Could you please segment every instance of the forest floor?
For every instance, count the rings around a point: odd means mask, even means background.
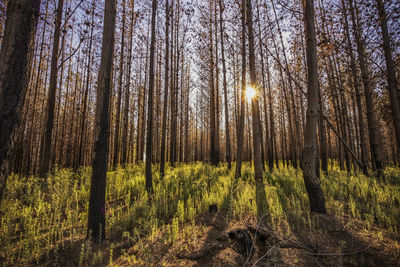
[[[223,166],[216,168],[201,164],[190,164],[168,169],[166,177],[162,181],[155,177],[155,196],[150,204],[144,189],[143,166],[133,166],[128,169],[119,169],[108,174],[107,197],[107,240],[98,245],[86,238],[87,205],[90,171],[86,169],[77,174],[67,170],[61,170],[44,182],[37,178],[11,177],[5,201],[0,205],[0,265],[7,266],[246,266],[400,266],[400,169],[388,167],[385,172],[387,178],[385,182],[377,182],[374,177],[366,177],[361,174],[349,176],[346,172],[335,169],[320,178],[327,202],[328,216],[309,212],[308,200],[300,171],[292,169],[275,170],[272,174],[265,173],[265,180],[269,214],[257,221],[256,212],[254,182],[251,165],[245,165],[240,181],[234,181],[233,172]],[[208,209],[214,204],[218,207],[218,211]]]
[[[196,219],[194,224],[184,228],[173,246],[167,243],[160,242],[162,236],[155,236],[150,239],[143,240],[140,246],[131,246],[112,263],[118,266],[145,265],[150,262],[157,266],[400,266],[400,247],[398,246],[399,236],[380,238],[363,229],[362,223],[350,220],[344,225],[333,216],[313,214],[320,222],[319,227],[313,230],[305,229],[286,229],[290,234],[281,231],[275,232],[258,224],[255,217],[251,216],[228,223],[221,213],[213,215],[205,214]],[[253,239],[250,248],[251,252],[250,256],[244,251],[243,242],[239,241],[237,236],[230,236],[239,230],[247,231]],[[160,231],[159,235],[166,234]]]

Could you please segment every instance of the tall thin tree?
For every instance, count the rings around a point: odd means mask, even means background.
[[[263,168],[262,155],[261,146],[262,148],[260,125],[259,126],[260,120],[259,95],[258,83],[256,71],[255,58],[255,49],[254,40],[252,11],[252,7],[251,0],[247,0],[247,25],[248,29],[249,51],[249,59],[250,81],[250,86],[252,86],[257,93],[251,100],[252,119],[253,141],[253,147],[254,167],[256,187],[256,193],[257,213],[259,217],[264,216],[267,212],[267,204],[265,192],[265,188],[263,180]]]
[[[384,54],[386,63],[388,88],[390,99],[392,112],[392,116],[395,130],[397,145],[397,152],[400,156],[400,101],[398,80],[396,77],[396,68],[393,59],[391,47],[390,42],[390,37],[387,24],[387,17],[383,0],[376,0],[378,12],[379,12],[379,19],[382,33],[383,45]]]
[[[45,177],[49,171],[51,166],[51,161],[52,141],[52,137],[54,125],[55,107],[56,95],[57,81],[58,67],[59,45],[60,38],[63,9],[64,0],[58,0],[57,11],[55,22],[55,26],[51,64],[50,77],[49,90],[47,100],[47,104],[46,121],[44,133],[45,135],[43,146],[42,165],[41,163],[40,176]]]
[[[169,10],[169,2],[170,1],[166,0],[166,10],[165,35],[166,39],[165,40],[165,49],[164,82],[164,91],[163,114],[162,123],[161,144],[160,175],[161,179],[164,176],[166,152],[166,131],[167,127],[166,127],[168,111],[168,101],[169,79],[169,23],[170,19]]]
[[[105,208],[106,176],[109,151],[110,121],[110,99],[112,83],[112,74],[113,60],[115,41],[114,37],[115,33],[116,7],[116,0],[106,0],[105,4],[101,60],[98,77],[95,122],[94,138],[95,142],[94,146],[92,168],[89,208],[88,223],[88,237],[91,236],[95,242],[102,241],[105,237]]]
[[[307,69],[307,97],[308,103],[306,119],[306,125],[304,137],[303,163],[303,176],[310,202],[311,211],[326,214],[325,200],[323,192],[321,188],[320,183],[315,171],[315,163],[317,148],[317,141],[316,132],[319,114],[318,107],[319,100],[318,93],[318,78],[316,42],[316,38],[314,20],[314,0],[303,0],[304,10],[304,14],[306,47]]]
[[[156,30],[155,32],[156,24],[157,4],[157,0],[152,0],[152,6],[151,29],[150,51],[149,74],[149,82],[148,109],[147,127],[146,142],[145,176],[146,178],[146,189],[148,193],[152,193],[153,189],[152,180],[152,148],[153,114],[153,108],[154,74],[154,68],[155,46],[155,40]]]

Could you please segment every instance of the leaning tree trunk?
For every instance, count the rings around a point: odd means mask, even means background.
[[[40,0],[17,0],[8,2],[6,17],[4,33],[5,32],[0,52],[0,202],[2,198],[10,168],[8,160],[10,158],[14,141],[14,137],[22,117],[22,111],[29,80],[30,65],[35,33],[40,9]]]
[[[316,131],[319,113],[318,108],[319,99],[318,94],[318,73],[317,64],[316,41],[314,18],[314,5],[313,0],[304,0],[304,7],[305,34],[306,38],[306,51],[308,75],[308,90],[307,95],[308,103],[306,119],[306,124],[304,140],[303,161],[303,176],[310,202],[311,211],[326,214],[325,200],[323,192],[321,188],[319,179],[316,176],[315,169],[316,147]]]
[[[381,26],[383,43],[383,47],[386,63],[387,72],[388,88],[390,99],[392,111],[393,121],[396,135],[397,147],[397,153],[400,154],[400,101],[398,81],[396,77],[396,68],[393,60],[392,53],[390,45],[390,37],[387,25],[387,18],[385,10],[383,0],[376,0],[379,14],[380,26]]]
[[[98,83],[95,122],[94,137],[95,141],[93,155],[91,183],[89,204],[88,227],[88,237],[92,237],[95,242],[105,239],[105,206],[106,178],[109,150],[110,102],[112,82],[112,73],[114,49],[115,42],[114,38],[115,32],[116,8],[116,0],[106,0],[105,4],[101,61],[98,77]]]

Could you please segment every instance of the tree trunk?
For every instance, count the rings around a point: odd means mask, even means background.
[[[152,9],[151,32],[150,50],[149,75],[149,84],[148,107],[147,129],[146,140],[146,161],[145,166],[146,188],[147,191],[150,195],[153,191],[152,178],[152,134],[153,128],[152,130],[153,124],[153,102],[154,80],[154,65],[155,43],[155,30],[157,7],[157,0],[152,0]]]
[[[169,21],[170,17],[169,12],[169,2],[170,1],[166,0],[166,11],[165,34],[166,38],[165,45],[165,58],[164,75],[165,73],[164,80],[164,93],[163,114],[162,125],[161,144],[161,148],[160,177],[163,178],[164,176],[165,164],[165,160],[166,154],[165,156],[166,144],[166,131],[167,127],[166,127],[168,111],[168,101],[169,79],[169,25],[170,25]]]
[[[9,174],[9,160],[11,155],[15,136],[22,117],[22,111],[29,80],[30,66],[35,33],[40,9],[40,0],[17,0],[8,2],[6,17],[4,33],[5,32],[0,52],[0,201],[2,200],[8,174]]]
[[[241,51],[242,60],[241,81],[241,86],[240,103],[239,107],[240,111],[239,118],[239,122],[237,131],[237,142],[236,163],[235,178],[238,179],[241,175],[241,166],[243,155],[244,133],[245,108],[246,103],[245,102],[246,78],[246,29],[245,24],[246,26],[246,19],[245,21],[246,15],[246,4],[245,0],[241,0],[241,24],[242,22],[241,35],[242,42]]]
[[[345,31],[347,42],[347,47],[348,53],[350,57],[350,65],[352,73],[352,84],[355,90],[358,113],[359,131],[360,144],[361,154],[362,169],[364,174],[368,176],[368,167],[367,150],[365,140],[366,140],[364,130],[365,126],[364,125],[363,112],[361,98],[361,92],[359,86],[358,76],[357,73],[355,60],[349,30],[347,14],[345,2],[346,1],[342,0],[343,14],[345,25]]]
[[[373,91],[370,85],[368,74],[367,66],[365,60],[365,50],[362,38],[362,34],[361,27],[358,22],[358,15],[355,14],[356,7],[353,6],[353,0],[349,0],[350,6],[350,11],[352,19],[353,25],[353,30],[357,46],[357,50],[362,79],[364,87],[365,93],[365,98],[367,113],[368,128],[370,144],[371,151],[372,157],[376,167],[378,178],[381,177],[383,178],[383,165],[381,149],[382,150],[381,144],[379,140],[380,136],[378,126],[374,109],[373,96]]]
[[[92,237],[95,242],[99,242],[105,239],[105,217],[106,209],[105,205],[106,183],[106,178],[109,150],[110,122],[109,124],[110,103],[110,99],[112,83],[112,73],[114,49],[115,42],[114,38],[115,32],[116,8],[116,0],[106,0],[105,4],[102,47],[100,67],[98,77],[98,81],[96,110],[94,135],[95,145],[94,145],[91,182],[89,206],[88,225],[88,237]]]
[[[223,0],[219,0],[220,15],[220,19],[219,21],[220,25],[221,37],[221,51],[223,70],[223,82],[224,98],[225,120],[225,127],[226,143],[225,147],[226,151],[226,160],[228,164],[228,167],[230,170],[231,166],[231,155],[230,134],[229,116],[228,105],[227,87],[226,68],[225,56],[224,37],[223,16],[223,8],[224,10]]]
[[[51,63],[50,78],[49,90],[48,94],[47,103],[47,110],[46,123],[44,131],[45,135],[44,142],[43,155],[40,173],[39,175],[42,177],[46,177],[51,167],[51,162],[52,136],[54,125],[55,102],[56,94],[57,83],[58,65],[59,41],[60,37],[62,17],[63,13],[63,8],[64,0],[58,0],[57,13],[55,21],[55,29],[53,43],[53,47]]]
[[[261,145],[262,147],[260,128],[259,124],[260,120],[259,109],[259,96],[258,83],[256,74],[255,57],[254,37],[253,32],[253,26],[252,9],[251,0],[247,0],[247,25],[248,29],[249,51],[249,64],[251,85],[255,89],[257,93],[255,97],[253,97],[251,102],[252,116],[253,142],[253,147],[254,167],[256,186],[256,193],[257,213],[260,218],[268,212],[265,191],[265,187],[263,181],[263,164],[261,154]]]
[[[122,9],[122,14],[121,37],[121,47],[119,67],[118,90],[117,102],[116,111],[115,133],[114,144],[113,163],[113,167],[118,166],[119,162],[119,158],[120,130],[121,112],[122,92],[122,88],[124,61],[125,36],[125,32],[126,8],[126,0],[123,0],[122,5],[123,11]]]
[[[128,130],[129,116],[130,100],[131,70],[132,60],[133,38],[133,28],[135,23],[134,12],[134,2],[132,2],[131,19],[129,29],[129,42],[128,65],[128,70],[126,74],[125,98],[125,104],[123,117],[122,140],[122,158],[121,162],[125,168],[128,161],[128,148],[129,150],[128,141]]]
[[[311,211],[326,214],[325,200],[323,192],[321,188],[319,179],[316,176],[315,169],[316,147],[316,131],[319,113],[318,110],[318,77],[316,43],[315,27],[314,22],[314,5],[313,0],[306,0],[303,2],[304,8],[305,34],[306,38],[306,46],[308,91],[307,94],[308,103],[306,119],[306,124],[304,140],[303,161],[303,176],[310,202]]]
[[[376,0],[378,12],[379,12],[379,19],[382,32],[383,46],[386,64],[387,74],[388,88],[390,99],[391,104],[394,127],[396,135],[397,149],[398,153],[400,153],[400,99],[398,81],[396,77],[396,68],[393,60],[392,53],[390,45],[390,37],[387,24],[387,16],[385,10],[384,4],[382,0]]]
[[[209,27],[209,34],[210,42],[209,46],[210,56],[210,96],[209,94],[210,100],[210,160],[212,165],[217,166],[219,162],[218,145],[217,121],[216,100],[217,91],[216,93],[214,72],[215,68],[214,56],[213,33],[212,26],[213,22],[212,15],[212,1],[209,1],[210,14]]]

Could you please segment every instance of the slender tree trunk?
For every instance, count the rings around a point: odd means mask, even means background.
[[[226,160],[228,164],[228,167],[230,170],[231,166],[231,155],[230,134],[229,116],[228,105],[227,87],[226,68],[225,53],[224,40],[224,36],[223,17],[223,13],[224,7],[223,0],[219,0],[220,15],[220,19],[219,21],[220,25],[221,43],[221,51],[223,70],[223,82],[224,98],[225,120],[225,127],[226,143],[225,147],[226,151]]]
[[[171,59],[171,63],[173,66],[171,69],[171,79],[173,80],[171,88],[171,114],[170,146],[170,163],[173,168],[177,159],[176,157],[177,151],[177,113],[177,97],[176,99],[178,88],[178,74],[179,70],[178,63],[178,53],[179,49],[176,48],[179,46],[178,37],[178,29],[177,22],[179,15],[178,13],[177,18],[174,13],[173,19],[174,27],[172,36],[173,42],[172,50],[174,51]]]
[[[160,174],[161,179],[164,177],[165,163],[165,159],[166,155],[165,156],[166,146],[166,131],[167,127],[166,127],[168,111],[168,101],[169,79],[169,29],[170,23],[169,21],[170,17],[169,12],[169,2],[170,1],[166,0],[166,10],[165,35],[166,39],[165,44],[165,51],[164,82],[164,91],[163,114],[162,122],[161,145],[161,151]]]
[[[321,188],[319,179],[316,176],[315,169],[316,147],[316,131],[318,119],[318,72],[317,63],[316,40],[314,20],[314,0],[306,0],[303,2],[304,8],[305,34],[306,36],[306,52],[308,72],[307,71],[308,87],[307,99],[308,99],[307,117],[304,140],[303,163],[303,172],[304,180],[309,198],[311,211],[326,214],[325,200],[323,192]]]
[[[215,117],[216,121],[215,123],[216,127],[215,136],[216,146],[216,150],[217,154],[216,155],[218,162],[219,163],[221,159],[220,146],[220,93],[219,84],[220,86],[219,77],[220,72],[219,69],[219,61],[218,40],[218,31],[217,10],[217,1],[214,1],[214,21],[215,29],[214,27],[215,47],[215,71],[216,69],[215,76]]]
[[[273,168],[273,161],[271,167],[271,157],[270,159],[271,154],[270,133],[267,109],[268,109],[267,102],[266,82],[265,79],[265,66],[264,59],[263,44],[262,39],[260,18],[259,5],[258,0],[257,1],[257,10],[258,22],[257,24],[259,33],[258,36],[258,40],[260,45],[261,63],[261,71],[262,81],[263,93],[262,91],[263,97],[263,102],[264,112],[266,133],[265,137],[266,139],[265,146],[265,150],[267,153],[269,169],[271,171]],[[260,126],[262,125],[260,122]],[[269,77],[269,72],[268,75]],[[264,164],[264,159],[263,162]]]
[[[241,0],[241,22],[242,26],[241,31],[241,39],[242,43],[241,50],[242,61],[241,80],[241,86],[240,103],[239,126],[237,130],[237,144],[236,159],[236,163],[235,178],[238,179],[241,175],[241,166],[243,155],[244,131],[245,109],[245,105],[246,105],[245,101],[246,79],[246,18],[246,8],[245,10],[246,4],[245,0]]]
[[[358,19],[358,15],[355,14],[356,7],[353,6],[353,0],[349,0],[351,17],[352,17],[353,29],[357,46],[357,50],[362,79],[364,87],[365,93],[365,98],[367,113],[368,128],[370,144],[371,151],[372,157],[376,167],[378,178],[380,177],[384,178],[383,175],[383,165],[382,156],[381,149],[382,151],[381,145],[379,140],[380,136],[378,126],[374,109],[373,96],[373,91],[370,85],[368,74],[367,66],[365,60],[365,50],[362,38],[361,25],[357,24]]]
[[[279,170],[279,164],[278,157],[274,155],[277,153],[276,144],[275,130],[274,111],[272,103],[272,89],[270,81],[270,74],[268,56],[266,56],[267,74],[268,94],[268,100],[269,114],[270,124],[269,122],[270,127],[269,132],[270,132],[269,147],[270,147],[269,154],[269,167],[271,171],[273,168],[273,160],[275,156],[276,162],[276,166]]]
[[[109,150],[110,122],[109,124],[110,103],[110,99],[112,83],[112,75],[114,48],[115,42],[114,38],[115,32],[116,8],[116,0],[105,0],[105,4],[102,47],[100,69],[99,68],[98,81],[96,111],[94,137],[95,143],[93,152],[94,156],[92,166],[92,170],[90,194],[88,222],[88,237],[92,237],[95,243],[105,239],[105,217],[106,209],[105,205],[106,183],[106,178]]]
[[[122,91],[122,85],[124,70],[123,72],[124,64],[124,60],[125,38],[125,34],[126,6],[126,0],[123,0],[122,5],[123,8],[122,13],[121,37],[121,47],[119,67],[118,90],[117,102],[116,111],[115,134],[114,143],[113,163],[113,167],[115,167],[119,164],[119,160],[120,136],[120,122],[121,117],[120,112],[121,114]]]
[[[320,114],[318,127],[319,125],[319,132],[320,150],[319,148],[320,153],[321,163],[321,167],[324,173],[328,175],[328,168],[327,155],[326,146],[327,148],[326,139],[326,131],[324,122],[323,117],[323,106],[321,94],[321,89],[319,85],[318,88],[319,108]]]
[[[61,136],[60,153],[59,159],[58,163],[60,167],[65,167],[64,161],[65,155],[65,142],[66,136],[65,138],[66,115],[68,111],[69,96],[70,92],[71,71],[71,60],[72,62],[71,58],[69,61],[67,73],[67,83],[66,88],[65,105],[63,113],[62,122]],[[73,38],[71,37],[70,51],[70,55],[72,52],[72,42]]]
[[[129,42],[128,65],[128,70],[126,74],[125,98],[125,104],[123,118],[122,141],[122,159],[121,161],[125,168],[128,161],[128,148],[129,150],[128,141],[128,134],[129,116],[130,100],[131,70],[132,60],[133,38],[133,28],[135,23],[134,12],[134,2],[132,2],[131,19],[129,29]]]
[[[41,44],[40,48],[39,57],[38,69],[37,69],[35,85],[34,92],[35,93],[33,101],[33,107],[31,112],[33,116],[29,119],[31,122],[29,137],[29,143],[30,149],[29,147],[30,154],[28,158],[28,164],[30,164],[28,173],[33,175],[36,171],[35,167],[38,156],[34,153],[37,147],[35,147],[34,143],[34,125],[36,121],[36,104],[39,97],[40,89],[42,82],[41,76],[42,74],[42,64],[44,48],[44,43],[47,23],[43,23],[43,30],[41,40]],[[48,2],[46,2],[46,14],[48,11]]]
[[[47,101],[47,112],[45,129],[44,130],[45,136],[43,145],[44,145],[43,155],[40,173],[40,177],[45,177],[48,173],[51,167],[51,160],[52,138],[54,123],[55,103],[57,83],[58,64],[59,42],[61,29],[61,25],[63,12],[63,8],[64,0],[58,0],[57,13],[55,21],[55,29],[53,43],[53,49],[51,63],[50,78],[49,91]]]
[[[148,106],[148,110],[146,144],[146,168],[145,172],[146,180],[146,189],[149,194],[153,193],[152,176],[152,148],[153,114],[153,102],[154,80],[154,65],[155,43],[155,37],[156,33],[155,30],[157,7],[157,0],[152,0],[152,9],[151,32],[150,50],[149,75],[149,85]]]
[[[292,161],[294,168],[298,168],[297,158],[298,152],[297,154],[297,149],[302,149],[302,146],[300,138],[300,129],[298,117],[296,110],[296,107],[294,97],[294,91],[292,83],[292,78],[290,72],[288,60],[286,54],[286,49],[284,43],[280,26],[275,7],[274,0],[270,0],[273,8],[274,15],[276,22],[281,45],[283,52],[284,62],[285,64],[286,74],[288,78],[288,83],[290,98],[290,104],[293,115],[293,123],[290,118],[291,129],[292,133],[291,132],[292,138],[292,145],[293,157]],[[288,113],[290,112],[288,108]]]
[[[259,117],[260,117],[259,110],[259,102],[258,100],[259,96],[258,83],[256,74],[255,57],[254,37],[253,32],[253,26],[252,9],[251,0],[247,0],[247,25],[248,29],[249,51],[249,64],[251,85],[255,89],[257,93],[255,97],[254,96],[251,102],[252,116],[253,142],[254,167],[256,186],[256,193],[257,213],[260,218],[262,216],[268,213],[267,204],[265,192],[265,187],[263,181],[263,164],[261,154],[261,147],[262,145],[261,140],[261,136],[259,122],[260,122]]]
[[[212,165],[217,166],[219,162],[217,135],[218,135],[216,121],[217,123],[216,104],[216,95],[215,80],[214,73],[215,67],[214,56],[213,33],[212,26],[213,22],[212,15],[212,3],[213,2],[209,1],[210,7],[209,35],[210,41],[209,47],[210,55],[210,160]]]
[[[376,0],[378,12],[379,12],[379,19],[382,32],[383,46],[386,64],[387,73],[388,89],[390,98],[394,127],[396,135],[397,149],[398,153],[400,153],[400,101],[399,88],[398,81],[396,77],[396,68],[393,59],[390,43],[390,37],[387,24],[387,16],[385,11],[384,2],[381,0]]]
[[[358,113],[359,131],[360,145],[361,153],[362,169],[364,174],[368,176],[368,163],[367,154],[366,141],[364,130],[365,129],[364,122],[362,105],[361,98],[361,91],[359,87],[359,82],[356,67],[355,58],[353,52],[353,48],[350,37],[348,21],[346,7],[345,2],[346,1],[342,0],[343,14],[345,25],[345,31],[347,42],[347,50],[350,57],[350,65],[352,73],[352,84],[355,90]]]

